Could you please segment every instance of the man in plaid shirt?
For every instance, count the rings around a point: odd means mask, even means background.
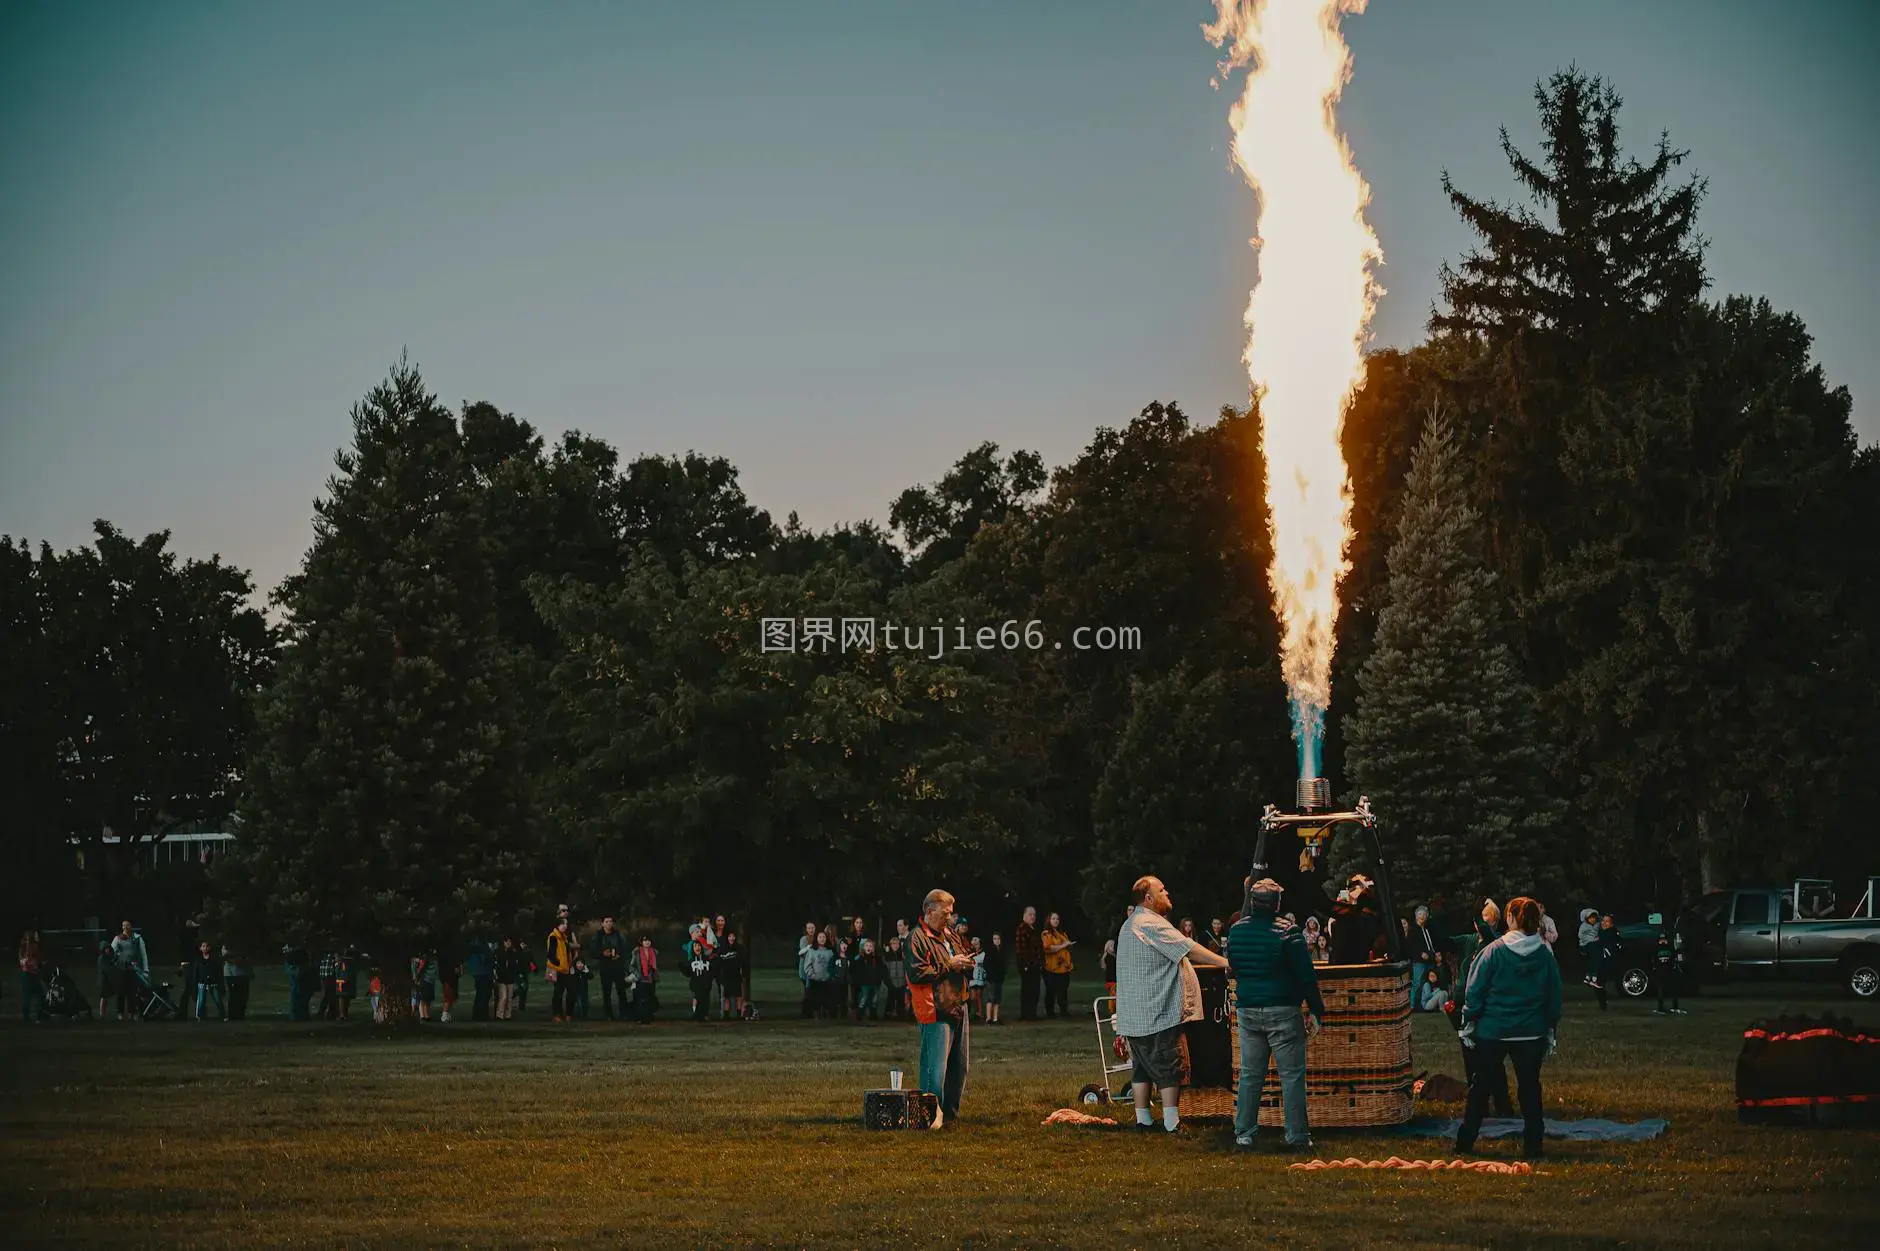
[[[1194,981],[1196,967],[1227,969],[1227,959],[1183,934],[1166,919],[1172,903],[1164,884],[1155,876],[1143,876],[1132,886],[1133,908],[1118,934],[1116,958],[1117,988],[1116,1032],[1127,1039],[1133,1063],[1132,1084],[1137,1125],[1142,1131],[1156,1128],[1150,1109],[1150,1088],[1160,1088],[1164,1132],[1180,1133],[1178,1108],[1182,1071],[1180,1051],[1184,1010],[1184,980]],[[1193,998],[1199,1004],[1199,985],[1193,986]]]
[[[976,966],[969,946],[954,926],[954,897],[944,890],[932,890],[923,901],[921,920],[909,936],[905,960],[906,976],[920,1036],[919,1088],[937,1095],[940,1112],[929,1128],[938,1129],[957,1118],[969,1063],[967,979]]]

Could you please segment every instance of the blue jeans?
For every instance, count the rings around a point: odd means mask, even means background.
[[[1425,973],[1434,966],[1426,961],[1420,960],[1413,962],[1412,977],[1413,996],[1419,996],[1425,983]]]
[[[214,999],[218,1015],[225,1018],[227,1014],[222,988],[218,983],[198,982],[196,987],[195,1004],[195,1015],[197,1020],[205,1019],[206,999],[210,997]]]
[[[962,1018],[941,1016],[935,1024],[920,1024],[919,1089],[936,1094],[944,1119],[951,1121],[958,1115],[970,1060],[969,1027]]]
[[[1270,1053],[1281,1083],[1286,1143],[1299,1146],[1310,1140],[1306,1098],[1306,1041],[1303,1014],[1297,1006],[1240,1007],[1239,1018],[1241,1069],[1235,1120],[1236,1136],[1252,1135],[1257,1131],[1261,1097]]]

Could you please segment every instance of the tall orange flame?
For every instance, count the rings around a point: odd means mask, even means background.
[[[1221,72],[1251,66],[1243,94],[1230,111],[1235,161],[1258,197],[1255,235],[1260,270],[1244,318],[1250,337],[1245,359],[1262,417],[1274,551],[1270,576],[1282,625],[1282,662],[1300,747],[1301,776],[1316,776],[1325,709],[1329,706],[1338,582],[1348,568],[1350,485],[1339,441],[1345,407],[1362,374],[1362,352],[1379,289],[1370,275],[1383,253],[1363,214],[1370,194],[1336,125],[1335,106],[1350,76],[1351,60],[1338,26],[1341,14],[1362,12],[1367,0],[1215,0],[1218,21],[1203,28],[1210,41],[1227,48]]]

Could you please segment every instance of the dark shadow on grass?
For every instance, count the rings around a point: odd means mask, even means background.
[[[779,1125],[819,1126],[830,1127],[852,1127],[859,1130],[863,1128],[861,1114],[859,1112],[852,1114],[833,1114],[813,1115],[795,1114],[766,1118]]]

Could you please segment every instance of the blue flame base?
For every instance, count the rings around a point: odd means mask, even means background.
[[[1321,757],[1325,719],[1325,708],[1293,700],[1289,702],[1301,779],[1320,777]]]

